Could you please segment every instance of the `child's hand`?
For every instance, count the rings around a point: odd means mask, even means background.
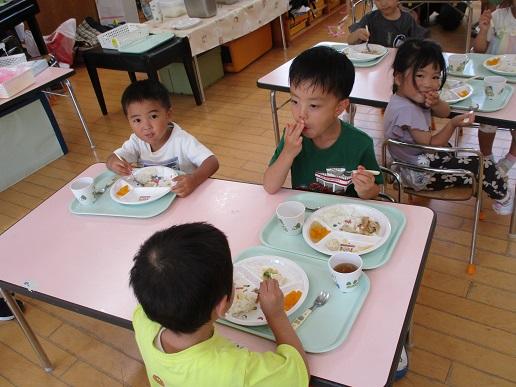
[[[176,184],[170,190],[175,193],[180,197],[185,197],[194,191],[198,184],[194,176],[190,174],[184,174],[186,175],[181,175],[174,178],[173,180]]]
[[[492,17],[491,10],[487,9],[481,15],[479,19],[479,25],[480,31],[486,31],[489,29]]]
[[[369,172],[367,172],[365,168],[360,164],[357,168],[357,172],[354,172],[352,176],[352,181],[355,187],[356,192],[361,198],[365,197],[369,197],[368,193],[375,188],[375,176]]]
[[[132,172],[132,168],[131,164],[124,160],[122,160],[114,154],[111,154],[108,158],[106,165],[109,169],[119,175],[123,176],[127,176],[131,174]]]
[[[470,111],[470,112],[463,114],[458,115],[454,117],[450,120],[452,124],[453,127],[460,127],[469,126],[473,123],[475,119],[475,115],[473,111]]]
[[[355,37],[359,40],[364,42],[369,40],[370,35],[369,31],[365,28],[360,28],[356,30],[355,31]]]
[[[284,307],[284,297],[283,293],[280,288],[277,280],[273,279],[268,279],[261,282],[259,290],[259,302],[262,310],[267,320],[274,318],[280,315],[285,314]]]
[[[302,148],[302,137],[301,135],[304,128],[304,121],[300,121],[293,124],[287,124],[285,132],[285,141],[283,151],[285,152],[293,159],[299,154]]]
[[[440,102],[439,93],[436,91],[433,90],[423,93],[425,100],[424,104],[427,108],[431,108],[436,105]]]

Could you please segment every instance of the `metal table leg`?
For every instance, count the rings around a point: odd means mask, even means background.
[[[70,98],[71,99],[77,114],[80,120],[91,147],[93,150],[95,147],[95,145],[90,135],[90,133],[88,127],[84,118],[82,114],[77,100],[73,91],[73,87],[68,79],[65,79],[62,83],[66,89]]]
[[[512,213],[510,226],[509,233],[509,238],[513,239],[516,238],[516,195],[514,195],[513,202],[513,211]]]
[[[279,21],[281,34],[283,49],[286,50],[287,48],[285,36],[282,15],[281,15],[278,17]]]
[[[49,359],[41,345],[28,324],[21,310],[9,291],[5,291],[0,287],[0,294],[4,299],[10,309],[14,315],[23,332],[35,351],[38,356],[41,363],[43,367],[46,372],[51,372],[53,369],[52,365]]]

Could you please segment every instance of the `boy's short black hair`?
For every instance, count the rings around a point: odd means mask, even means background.
[[[233,268],[229,246],[225,234],[210,224],[204,223],[190,223],[188,224],[176,225],[156,233],[143,243],[134,259],[134,265],[130,272],[130,283],[137,298],[148,318],[175,332],[182,333],[193,333],[210,320],[213,309],[225,296],[231,297],[233,285]]]
[[[324,92],[333,94],[340,100],[348,98],[352,90],[355,78],[355,71],[352,63],[344,54],[340,53],[334,49],[326,46],[316,46],[303,52],[294,59],[290,67],[289,74],[290,86],[298,87],[301,83],[308,82],[311,87],[320,87]]]
[[[416,72],[420,69],[432,64],[442,72],[441,80],[441,89],[446,81],[447,74],[446,67],[446,63],[440,45],[434,41],[428,39],[410,38],[405,41],[398,49],[392,66],[394,75],[399,74],[404,74],[407,70],[412,69],[412,81],[415,86]],[[397,93],[397,85],[393,82],[393,93]]]
[[[125,115],[127,116],[127,110],[129,105],[134,102],[141,102],[147,100],[153,100],[159,103],[168,111],[171,107],[170,94],[164,85],[157,81],[150,79],[140,80],[133,83],[128,86],[123,93],[121,100],[121,104]]]

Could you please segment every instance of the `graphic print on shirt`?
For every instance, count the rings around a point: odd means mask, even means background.
[[[161,166],[165,166],[171,168],[175,170],[180,170],[178,157],[177,156],[163,161],[157,163],[156,162],[142,159],[140,162],[143,166],[144,167],[160,165]]]

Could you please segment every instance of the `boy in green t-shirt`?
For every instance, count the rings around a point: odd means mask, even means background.
[[[328,192],[328,186],[317,181],[315,172],[325,172],[329,168],[343,168],[347,171],[355,171],[352,175],[352,183],[339,193],[364,199],[371,199],[376,197],[380,191],[380,186],[383,182],[381,175],[375,176],[367,170],[380,171],[375,155],[372,139],[364,132],[346,123],[340,121],[338,117],[349,105],[349,96],[353,86],[355,74],[353,65],[346,56],[329,47],[317,46],[305,51],[294,59],[289,70],[292,115],[295,122],[287,125],[281,140],[264,175],[264,189],[270,193],[275,193],[282,187],[290,169],[292,180],[292,188]]]
[[[304,387],[308,385],[308,369],[305,352],[285,313],[283,294],[277,281],[271,279],[261,282],[259,290],[259,303],[278,344],[276,352],[258,353],[239,347],[216,333],[213,322],[224,316],[232,302],[233,292],[233,267],[227,238],[221,231],[206,223],[192,223],[174,226],[154,234],[143,244],[134,259],[134,264],[130,274],[130,282],[139,303],[133,315],[133,324],[136,340],[145,364],[151,387],[173,386],[188,387],[211,386],[215,387],[238,386],[294,386]]]

